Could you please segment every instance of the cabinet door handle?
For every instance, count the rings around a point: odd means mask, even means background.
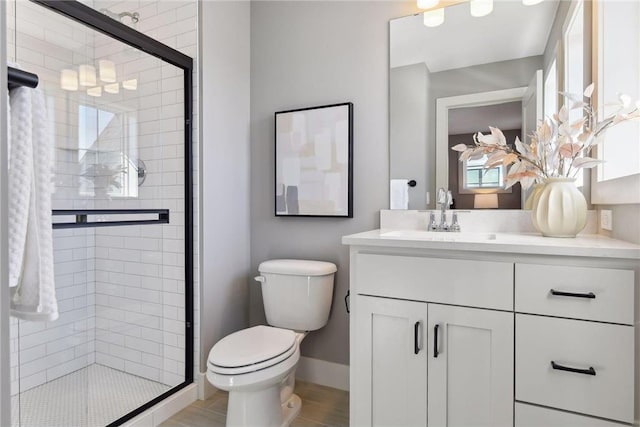
[[[350,295],[350,290],[348,290],[344,298],[345,305],[346,309],[346,311],[349,315],[350,311],[350,307],[349,303]]]
[[[590,367],[587,369],[574,368],[565,366],[558,364],[553,361],[551,361],[551,365],[553,369],[558,370],[571,372],[595,376],[596,372],[594,368]]]
[[[550,289],[550,293],[555,296],[561,296],[574,297],[591,299],[595,299],[596,295],[592,292],[584,293],[576,293],[560,291],[557,291],[553,289]]]
[[[418,354],[421,349],[420,350],[419,343],[419,335],[420,321],[416,321],[414,325],[414,354]]]
[[[436,358],[437,358],[439,353],[438,350],[438,336],[439,326],[437,323],[434,327],[434,348],[433,357]]]

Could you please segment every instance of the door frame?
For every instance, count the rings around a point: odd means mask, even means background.
[[[528,87],[517,87],[508,89],[475,93],[449,97],[438,98],[436,101],[436,148],[436,178],[435,184],[436,191],[439,188],[449,189],[449,176],[448,165],[449,153],[448,144],[449,110],[457,108],[485,106],[500,104],[508,102],[521,101]]]

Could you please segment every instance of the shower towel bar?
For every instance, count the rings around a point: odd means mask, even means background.
[[[86,209],[76,210],[70,209],[68,210],[52,210],[52,216],[75,216],[74,220],[70,222],[54,222],[52,225],[53,229],[84,228],[97,227],[135,225],[154,224],[169,224],[169,209]],[[117,221],[89,221],[89,216],[100,215],[142,215],[144,214],[156,214],[158,218],[148,219],[128,219]]]
[[[8,87],[9,90],[22,86],[32,88],[38,87],[39,79],[38,75],[31,73],[9,66],[7,67]]]

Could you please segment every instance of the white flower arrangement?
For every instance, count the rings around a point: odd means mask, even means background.
[[[584,90],[583,96],[589,101],[584,101],[581,95],[563,93],[572,103],[570,107],[563,105],[558,113],[539,122],[536,131],[532,134],[529,143],[524,143],[516,136],[514,147],[508,145],[504,135],[499,128],[489,127],[491,133],[486,135],[479,132],[474,135],[474,145],[459,144],[451,148],[461,153],[459,160],[478,159],[487,156],[484,166],[486,170],[502,165],[509,168],[505,180],[505,189],[519,182],[525,190],[533,184],[553,177],[574,178],[579,169],[595,167],[603,161],[589,157],[590,149],[602,141],[601,136],[610,128],[626,121],[640,118],[640,101],[632,104],[629,95],[619,95],[619,101],[613,105],[616,109],[615,113],[598,122],[598,113],[593,106],[592,95],[594,91],[593,83]],[[569,110],[582,109],[584,116],[570,123]]]

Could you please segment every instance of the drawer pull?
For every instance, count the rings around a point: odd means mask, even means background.
[[[434,350],[433,357],[436,358],[438,357],[438,334],[439,326],[437,323],[434,327]]]
[[[561,296],[574,297],[591,299],[595,299],[596,297],[594,293],[593,292],[583,293],[573,293],[571,292],[557,291],[551,288],[550,293],[555,296]]]
[[[420,350],[419,343],[419,333],[420,321],[416,321],[414,325],[414,354],[418,354],[421,349]]]
[[[558,364],[553,361],[551,361],[551,365],[553,369],[583,374],[595,376],[596,372],[594,368],[592,367],[587,368],[589,369],[584,369],[574,368],[563,366]]]

